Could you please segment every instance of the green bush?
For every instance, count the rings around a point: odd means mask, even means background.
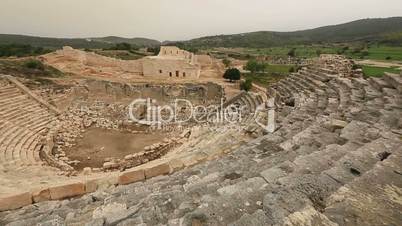
[[[294,67],[290,67],[292,68],[289,68],[289,71],[290,73],[294,73],[295,72],[295,68]]]
[[[225,66],[227,68],[231,65],[231,61],[228,59],[226,58],[222,60],[222,62]]]
[[[293,48],[288,52],[288,56],[293,57],[297,56],[296,55],[296,50],[297,49]]]
[[[230,68],[232,69],[227,69],[224,74],[223,77],[224,78],[230,80],[230,82],[232,82],[236,80],[240,80],[241,75],[240,71],[236,68]]]
[[[252,80],[250,78],[246,78],[244,82],[243,80],[240,85],[240,89],[242,90],[249,91],[252,89]]]
[[[42,62],[38,60],[31,59],[31,60],[26,61],[24,65],[26,68],[33,69],[42,70],[42,72],[45,68]]]
[[[262,62],[263,63],[260,63],[255,60],[249,60],[244,68],[249,71],[253,73],[256,72],[264,72],[266,69],[268,65],[267,64]]]
[[[39,55],[44,54],[50,52],[50,51],[41,47],[34,47],[29,45],[13,44],[8,44],[6,45],[0,45],[0,57],[7,57],[14,56],[21,57],[26,56]]]
[[[355,64],[354,64],[353,63],[352,68],[354,70],[363,68],[359,65]]]

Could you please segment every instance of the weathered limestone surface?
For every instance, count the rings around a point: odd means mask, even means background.
[[[58,186],[49,188],[50,194],[50,198],[53,200],[58,200],[71,197],[78,196],[85,194],[85,188],[84,184],[80,183],[74,183],[76,184],[72,184],[62,185]]]
[[[17,194],[5,197],[0,197],[0,211],[8,210],[11,209],[15,209],[28,205],[32,203],[32,194],[28,192],[28,193]]]
[[[273,87],[278,93],[277,129],[274,133],[262,135],[239,146],[234,147],[222,146],[224,155],[209,161],[195,155],[189,155],[187,164],[169,159],[169,167],[158,165],[148,169],[148,175],[156,176],[143,181],[123,186],[111,186],[81,197],[62,201],[42,202],[15,210],[0,212],[0,225],[29,225],[53,221],[69,225],[279,225],[401,225],[402,157],[402,134],[400,94],[397,88],[378,88],[362,78],[350,76],[351,65],[338,66],[349,61],[326,56],[324,68],[313,65],[298,72]],[[206,134],[199,136],[205,139],[194,141],[182,148],[192,150],[199,148],[211,149],[221,145],[225,138],[233,141],[236,137],[226,137],[218,131],[211,137]],[[186,167],[178,172],[172,169]],[[172,174],[162,175],[169,170]],[[339,66],[337,71],[331,69]]]

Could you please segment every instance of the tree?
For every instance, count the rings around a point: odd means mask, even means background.
[[[256,71],[259,72],[265,72],[266,68],[267,68],[267,64],[265,63],[257,63]]]
[[[236,68],[231,68],[226,70],[223,76],[223,78],[230,80],[230,82],[232,82],[236,80],[240,80],[241,75],[240,71]]]
[[[317,49],[316,52],[317,56],[320,56],[322,52],[320,49]]]
[[[226,58],[222,60],[222,62],[225,66],[227,68],[231,65],[231,61],[228,59]]]
[[[42,70],[42,72],[45,68],[45,67],[41,61],[35,59],[31,59],[27,61],[24,64],[26,68],[33,69]]]
[[[240,87],[241,90],[250,91],[252,87],[252,80],[249,78],[245,79],[247,80],[241,82]]]
[[[257,64],[258,64],[256,60],[249,60],[246,65],[245,68],[247,70],[253,73],[257,71],[257,66],[258,68]]]
[[[267,64],[262,62],[263,63],[260,63],[255,60],[249,60],[246,65],[245,68],[247,70],[253,73],[258,72],[264,72],[266,70],[267,66]]]
[[[160,51],[160,46],[156,46],[158,47],[151,47],[147,48],[147,52],[152,52],[154,56],[155,55],[158,55]]]
[[[288,56],[293,57],[297,56],[296,55],[296,50],[297,49],[293,48],[288,52]]]
[[[132,44],[126,43],[118,43],[113,46],[108,49],[111,50],[125,50],[129,51],[133,49],[134,51],[134,49],[138,49],[138,47],[134,46],[130,45]]]

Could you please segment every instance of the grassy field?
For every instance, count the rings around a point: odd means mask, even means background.
[[[368,48],[368,53],[369,53],[365,58],[365,59],[382,60],[386,60],[388,56],[389,58],[390,56],[390,60],[402,61],[402,47],[392,47],[381,46],[377,47],[372,47]],[[355,58],[357,58],[357,56],[355,56],[351,55]]]
[[[369,77],[382,77],[384,74],[384,72],[387,72],[399,74],[402,71],[396,68],[389,68],[381,67],[367,66],[363,65],[365,66],[360,66],[362,67],[364,76]]]
[[[268,65],[266,69],[266,72],[262,73],[257,73],[253,74],[251,73],[247,74],[243,74],[242,77],[246,79],[247,78],[251,79],[253,83],[257,84],[264,87],[268,87],[270,84],[274,83],[287,76],[287,75],[291,73],[289,72],[290,68],[295,67],[295,65]]]
[[[356,59],[367,59],[389,61],[402,61],[402,47],[390,46],[376,46],[378,45],[365,46],[365,47],[352,44],[335,44],[331,45],[303,45],[289,46],[266,48],[242,48],[228,49],[228,51],[237,52],[241,54],[253,56],[264,55],[286,58],[288,54],[291,49],[295,49],[296,57],[303,58],[308,58],[317,57],[318,53],[323,54],[342,54],[349,57]]]
[[[264,87],[268,87],[269,85],[274,83],[287,76],[283,74],[273,74],[265,73],[263,74],[246,74],[242,75],[242,78],[247,79],[247,78],[252,80],[252,82],[256,84]]]
[[[267,65],[266,71],[269,73],[278,73],[289,74],[289,71],[292,67],[295,68],[295,65]]]
[[[290,50],[294,48],[297,57],[306,58],[318,57],[317,56],[317,51],[319,51],[323,54],[335,54],[337,53],[337,49],[333,47],[310,46],[309,46],[289,46],[285,47],[278,47],[259,49],[252,49],[246,50],[247,54],[260,55],[267,55],[281,57],[287,57]]]

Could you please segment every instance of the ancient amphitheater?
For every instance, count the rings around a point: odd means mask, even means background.
[[[155,132],[146,126],[132,124],[127,116],[127,104],[134,98],[148,98],[169,104],[174,98],[187,98],[199,104],[219,104],[226,91],[218,84],[211,82],[172,84],[149,84],[86,79],[48,98],[28,88],[15,78],[5,75],[0,80],[1,125],[0,134],[0,225],[304,225],[402,225],[402,76],[388,73],[382,78],[364,79],[360,72],[352,69],[353,62],[342,57],[327,55],[265,90],[255,86],[252,92],[240,92],[226,99],[222,106],[244,106],[241,120],[238,124],[222,123],[197,123],[193,121],[181,125],[172,124],[164,125],[164,134],[157,143],[153,140],[144,144],[141,150],[114,158],[108,158],[99,165],[85,166],[85,160],[78,161],[69,157],[69,153],[87,130],[96,127],[111,131],[144,136]],[[273,117],[276,123],[267,129],[259,125],[271,122]],[[142,116],[145,110],[140,108],[135,112]]]

